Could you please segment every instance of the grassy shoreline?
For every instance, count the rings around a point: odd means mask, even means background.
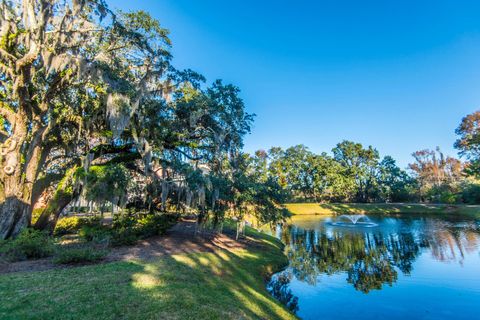
[[[268,293],[265,287],[265,278],[284,267],[287,262],[282,250],[284,246],[276,239],[249,229],[248,234],[259,241],[245,249],[219,250],[212,252],[205,252],[174,255],[153,261],[125,261],[37,272],[17,273],[0,275],[0,319],[86,319],[139,319],[256,319],[260,318],[277,319],[297,319]]]
[[[340,203],[329,203],[325,204],[315,203],[290,203],[285,205],[292,215],[322,215],[345,214],[401,214],[406,213],[413,214],[417,213],[440,214],[463,214],[480,216],[480,205],[463,205],[431,204],[426,204],[394,203],[367,204],[361,203],[350,203],[346,204]]]

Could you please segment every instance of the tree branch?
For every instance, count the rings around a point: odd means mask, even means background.
[[[102,144],[104,145],[99,145],[89,151],[94,154],[94,158],[97,158],[102,155],[107,154],[111,154],[125,152],[132,150],[134,148],[134,144],[130,143],[120,146],[115,146],[110,144],[108,145]]]
[[[17,60],[17,58],[13,55],[7,52],[7,51],[2,48],[0,48],[0,56],[7,61],[9,61],[15,63]]]
[[[8,122],[12,124],[14,122],[15,118],[15,112],[4,102],[0,101],[0,116],[1,116],[7,120]]]
[[[180,153],[190,160],[194,161],[198,161],[204,159],[204,156],[202,156],[194,157],[187,154],[187,153],[180,149],[176,148],[173,150]]]

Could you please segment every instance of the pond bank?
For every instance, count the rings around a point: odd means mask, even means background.
[[[271,297],[265,288],[265,278],[284,267],[287,261],[282,251],[283,245],[274,238],[248,228],[247,239],[239,244],[227,236],[218,243],[218,239],[207,238],[203,242],[198,239],[192,240],[192,244],[179,247],[173,244],[184,243],[184,239],[174,239],[171,233],[163,238],[172,240],[171,250],[162,250],[147,240],[132,247],[126,247],[124,252],[117,253],[122,261],[118,261],[78,267],[55,269],[33,272],[17,272],[0,275],[0,318],[77,319],[93,318],[98,319],[252,319],[296,319],[296,317],[286,310],[281,304]],[[149,251],[145,256],[139,253]]]
[[[319,203],[290,203],[285,205],[292,215],[322,215],[345,214],[391,214],[414,213],[449,214],[457,214],[480,215],[480,205],[446,204],[394,203],[378,203],[373,204],[357,203],[327,203],[323,204]]]

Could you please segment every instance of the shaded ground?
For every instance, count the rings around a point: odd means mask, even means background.
[[[256,245],[256,241],[250,237],[237,242],[229,236],[224,234],[215,234],[207,232],[195,232],[195,223],[191,220],[183,220],[167,231],[165,235],[153,237],[145,240],[140,240],[136,245],[114,248],[109,249],[109,253],[103,262],[108,262],[126,260],[133,260],[137,259],[146,261],[150,261],[156,258],[177,254],[185,254],[207,252],[213,252],[220,249],[232,250],[245,248],[246,245]],[[30,260],[11,263],[0,262],[0,273],[25,272],[42,271],[57,268],[71,268],[79,265],[65,266],[54,264],[51,257],[46,259]]]

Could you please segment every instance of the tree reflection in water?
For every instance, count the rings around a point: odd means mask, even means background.
[[[291,280],[292,274],[287,271],[273,276],[267,288],[272,295],[290,310],[294,313],[298,311],[298,297],[294,296],[292,292],[288,286]]]
[[[380,290],[385,285],[392,286],[397,280],[399,271],[406,275],[412,273],[413,263],[424,250],[428,250],[437,261],[455,261],[462,263],[465,251],[470,252],[480,246],[479,227],[477,223],[458,224],[453,221],[427,218],[421,219],[392,219],[395,229],[382,228],[353,230],[342,228],[328,228],[323,224],[313,230],[304,229],[294,225],[285,226],[280,232],[282,241],[286,244],[286,253],[290,261],[289,268],[285,271],[273,277],[269,287],[273,295],[286,304],[298,309],[298,301],[287,287],[293,276],[301,281],[315,286],[321,279],[320,275],[331,275],[343,272],[347,274],[347,282],[353,285],[356,290],[366,293],[372,290]]]
[[[380,234],[345,233],[337,232],[328,235],[315,230],[305,230],[297,228],[285,229],[285,233],[290,233],[292,239],[285,249],[290,262],[290,266],[297,279],[315,285],[321,274],[331,275],[340,272],[348,272],[347,281],[353,285],[356,289],[366,293],[373,289],[381,289],[383,284],[392,285],[398,277],[395,267],[406,273],[410,273],[413,261],[419,253],[419,246],[414,240],[412,234],[401,234],[384,237]]]

